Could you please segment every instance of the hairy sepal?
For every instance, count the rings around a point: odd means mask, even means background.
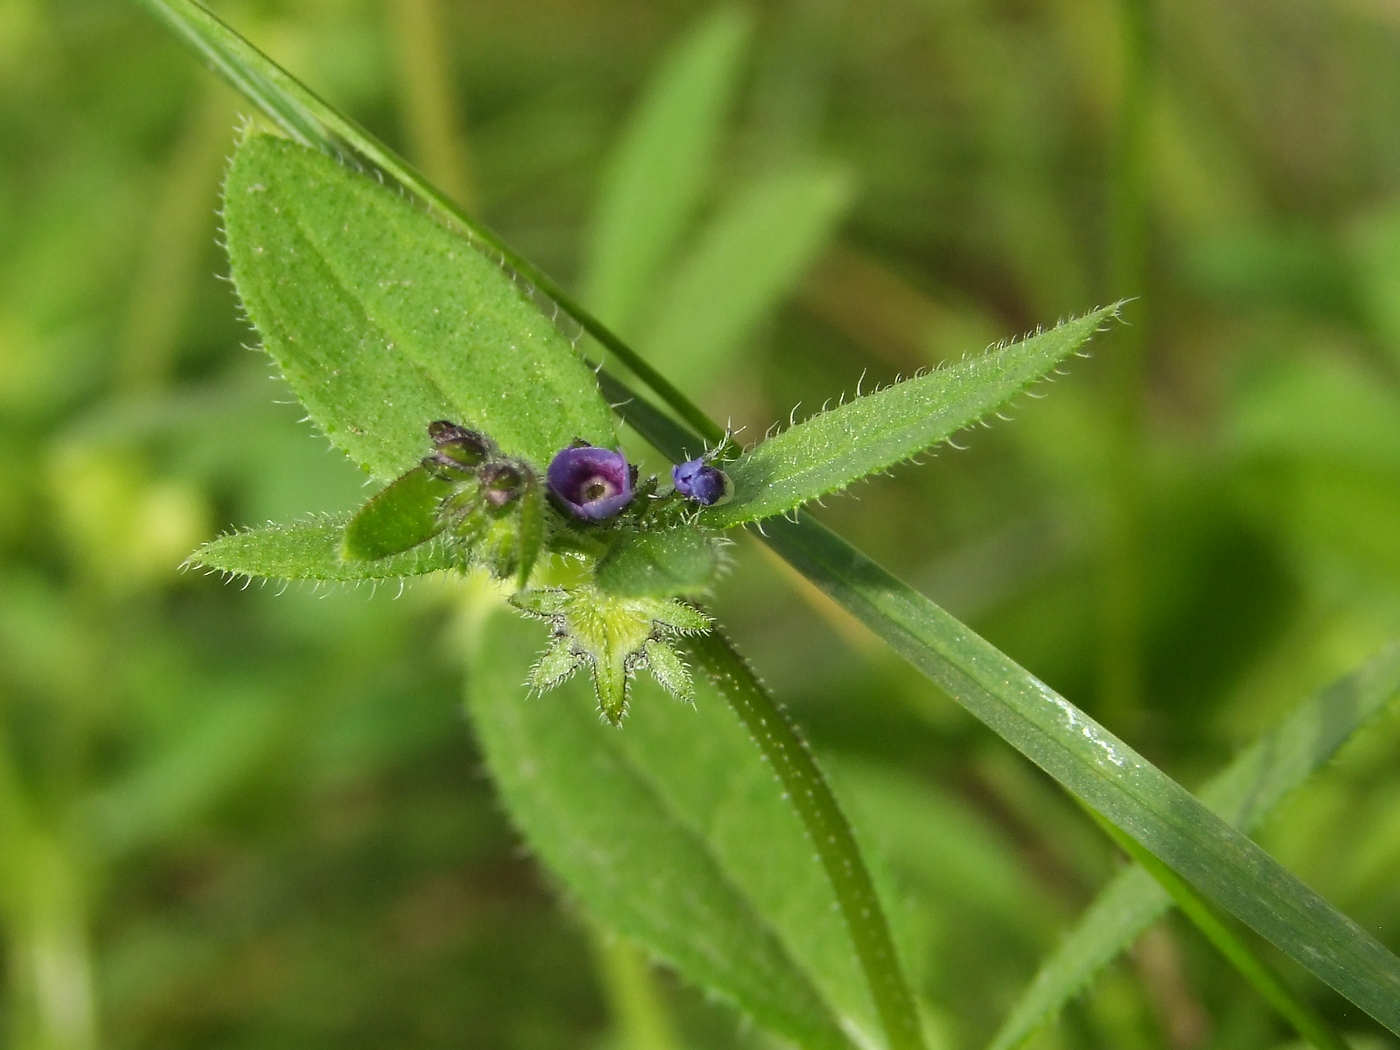
[[[707,631],[711,625],[710,618],[692,606],[670,598],[638,597],[626,598],[606,593],[590,583],[567,590],[551,588],[520,591],[510,601],[522,613],[552,623],[553,640],[532,670],[528,681],[531,688],[541,692],[567,679],[581,665],[590,669],[601,714],[613,725],[619,725],[626,713],[630,682],[640,668],[648,668],[660,684],[680,700],[692,700],[693,693],[689,672],[672,647],[677,637]]]

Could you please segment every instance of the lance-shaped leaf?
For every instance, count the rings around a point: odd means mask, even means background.
[[[345,558],[373,560],[404,552],[430,539],[442,531],[445,522],[438,512],[441,500],[453,491],[453,484],[435,476],[420,466],[401,476],[374,496],[354,515],[345,530],[342,553]]]
[[[807,419],[759,445],[726,467],[735,489],[734,500],[706,511],[701,520],[712,527],[725,527],[782,514],[914,456],[983,418],[1054,368],[1118,313],[1117,304],[1063,323],[1056,328],[895,385]]]
[[[346,582],[398,578],[425,574],[460,566],[460,557],[439,537],[400,553],[369,560],[342,558],[342,546],[349,515],[335,515],[284,525],[268,526],[224,535],[200,547],[189,559],[190,564],[238,576]]]
[[[447,418],[488,434],[505,451],[540,466],[577,436],[604,447],[616,444],[612,418],[589,368],[571,345],[494,260],[389,190],[322,154],[270,135],[252,134],[239,146],[225,183],[224,219],[233,278],[249,317],[313,420],[337,446],[379,478],[394,478],[415,466],[425,450],[428,422]]]

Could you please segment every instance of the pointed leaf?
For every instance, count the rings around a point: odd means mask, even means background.
[[[341,555],[343,538],[349,517],[341,515],[248,530],[222,536],[199,548],[189,559],[190,564],[240,576],[285,579],[303,579],[346,582],[400,578],[454,568],[461,564],[451,548],[439,537],[402,553],[371,560],[346,560]]]
[[[735,488],[734,500],[703,513],[702,522],[713,527],[725,527],[785,513],[920,453],[998,408],[1079,348],[1119,310],[1116,304],[1064,323],[1051,330],[900,383],[815,416],[756,446],[726,468]]]
[[[397,195],[320,153],[269,135],[253,134],[240,145],[226,180],[224,214],[232,274],[248,315],[314,421],[336,445],[378,477],[394,477],[415,466],[426,447],[426,426],[445,418],[483,431],[504,450],[539,466],[577,436],[601,445],[615,444],[612,420],[590,370],[574,349],[494,261]]]
[[[343,558],[370,560],[404,552],[430,539],[442,531],[444,524],[438,513],[439,504],[453,489],[452,484],[433,475],[420,466],[401,476],[370,499],[354,516],[346,527],[342,549]]]

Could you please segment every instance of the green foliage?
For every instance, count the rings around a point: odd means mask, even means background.
[[[752,25],[743,10],[725,6],[696,26],[662,65],[642,104],[632,114],[623,138],[613,150],[598,194],[598,213],[594,220],[584,298],[600,316],[621,332],[628,333],[644,304],[647,286],[672,253],[700,201],[719,144],[726,111],[731,107]]]
[[[234,280],[249,317],[311,417],[336,445],[378,478],[389,479],[415,466],[424,451],[426,426],[432,420],[451,419],[489,434],[499,447],[540,467],[577,436],[604,447],[616,443],[610,416],[587,365],[493,260],[392,193],[319,153],[271,135],[252,134],[239,147],[225,183],[224,220]]]
[[[702,520],[717,528],[780,515],[916,455],[988,415],[1075,352],[1120,309],[1114,305],[1062,324],[1048,331],[895,385],[821,413],[761,443],[726,467],[735,486],[734,500],[705,512]]]
[[[719,542],[717,538],[691,527],[637,533],[614,545],[598,562],[595,578],[599,589],[623,597],[662,597],[695,596],[712,588],[720,562]]]
[[[347,526],[355,520],[344,516],[327,516],[285,525],[276,525],[236,532],[216,539],[200,547],[190,558],[192,564],[237,576],[346,582],[391,579],[424,574],[460,566],[461,558],[442,540],[426,542],[400,553],[381,555],[372,559],[346,559],[342,553]]]
[[[1330,759],[1360,729],[1381,714],[1400,691],[1400,648],[1392,647],[1306,700],[1275,728],[1258,739],[1198,793],[1207,807],[1244,832],[1253,831],[1271,811]],[[1166,891],[1144,870],[1136,867],[1120,873],[1099,895],[1057,950],[1044,964],[994,1039],[991,1050],[1008,1050],[1023,1043],[1046,1019],[1057,1012],[1092,979],[1099,970],[1132,943],[1139,934],[1168,910],[1171,901]]]
[[[684,390],[704,387],[735,361],[746,340],[774,305],[787,297],[831,235],[851,201],[852,189],[848,176],[825,167],[810,165],[772,172],[744,187],[707,226],[651,304],[652,323],[639,340],[651,360]]]
[[[439,504],[453,491],[450,483],[429,473],[426,468],[420,466],[408,471],[374,496],[360,509],[345,527],[341,554],[347,560],[374,560],[405,552],[429,540],[443,530],[446,522],[438,513]]]
[[[950,615],[811,520],[772,522],[766,541],[875,630],[901,654],[1083,802],[1099,812],[1199,890],[1394,1031],[1400,1031],[1400,961],[1372,936],[1123,742]]]
[[[467,706],[491,772],[512,815],[538,855],[601,921],[642,944],[698,984],[735,1002],[760,1023],[808,1048],[848,1048],[847,1030],[866,1045],[879,1029],[833,894],[796,814],[773,788],[772,772],[748,732],[714,690],[702,688],[693,707],[682,707],[652,696],[637,704],[621,733],[601,723],[578,688],[566,687],[542,697],[521,698],[517,685],[538,633],[497,615],[474,647]]]
[[[578,347],[635,377],[692,430],[667,447],[691,459],[721,435],[541,273],[461,212],[360,125],[414,149],[426,101],[448,119],[435,134],[469,161],[473,211],[558,274],[751,441],[794,405],[817,406],[868,373],[868,390],[1090,303],[1137,295],[1130,318],[1044,400],[924,470],[905,469],[822,512],[848,537],[1185,783],[1197,784],[1281,715],[1281,704],[1356,665],[1400,632],[1400,473],[1396,473],[1397,35],[1375,5],[1032,5],[1008,19],[1005,5],[788,5],[755,19],[627,0],[614,5],[452,5],[439,0],[238,5],[218,8],[345,111],[332,108],[190,0],[0,4],[0,884],[0,1041],[18,1048],[205,1045],[520,1050],[623,1043],[756,1050],[773,1037],[683,974],[596,964],[592,906],[545,892],[457,717],[462,668],[440,636],[481,581],[452,572],[415,588],[242,588],[175,567],[193,546],[234,526],[331,510],[340,524],[370,495],[362,470],[311,436],[234,311],[218,234],[218,187],[240,113],[260,108],[289,139],[351,162],[559,299],[597,345]],[[763,670],[837,781],[884,899],[934,1047],[982,1047],[1088,899],[1109,885],[1066,944],[1101,959],[1140,927],[1144,872],[1114,880],[1108,843],[1058,788],[800,580],[775,573],[744,540],[707,602]],[[1400,925],[1400,753],[1392,717],[1325,762],[1374,697],[1364,690],[1316,710],[1316,737],[1261,737],[1264,775],[1241,788],[1260,807],[1295,776],[1308,782],[1252,833],[1278,860],[1393,948]],[[1092,964],[1060,971],[1067,1016],[1037,1041],[1060,1050],[1208,1044],[1274,1050],[1289,1034],[1224,960],[1181,922],[1168,922],[1091,985]],[[685,276],[752,189],[835,162],[859,183],[859,206],[821,220],[838,238],[791,263],[755,308],[749,279],[804,219],[799,208],[685,291]],[[671,648],[649,642],[626,728],[593,727],[616,749],[653,713],[696,724],[649,679],[712,698]],[[253,571],[341,575],[336,530],[282,562],[283,531],[220,542]],[[1359,1048],[1383,1045],[1381,1027],[1300,971],[1288,971],[1297,992]],[[587,560],[541,559],[535,585],[578,584],[608,544],[566,524]],[[585,233],[608,213],[631,232],[605,278]],[[244,90],[236,99],[152,28],[143,6]],[[520,702],[552,711],[567,694],[586,720],[597,701],[583,684]],[[542,499],[532,528],[494,534],[496,552],[561,524]],[[436,540],[385,560],[398,576],[447,553]],[[669,1025],[628,1026],[626,1003],[644,999]],[[881,588],[890,578],[846,550],[848,573]],[[387,481],[429,449],[413,428]],[[650,116],[647,151],[612,141]],[[664,349],[666,329],[693,336],[683,361]],[[634,188],[600,206],[599,179]],[[525,654],[500,685],[520,697]],[[628,454],[665,476],[625,431]],[[606,386],[612,403],[652,394]],[[578,668],[571,648],[544,674]]]

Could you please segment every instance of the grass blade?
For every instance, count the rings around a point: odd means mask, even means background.
[[[1266,964],[1232,928],[1220,919],[1183,879],[1134,840],[1091,809],[1090,814],[1112,840],[1149,873],[1172,898],[1190,920],[1239,973],[1243,975],[1269,1004],[1318,1050],[1348,1050],[1347,1045],[1313,1009],[1293,992],[1276,972]]]
[[[767,523],[766,542],[816,584],[874,630],[899,653],[1088,806],[1095,809],[1183,877],[1203,895],[1238,918],[1394,1032],[1400,1033],[1400,959],[1151,763],[938,606],[904,584],[807,515]]]
[[[1392,645],[1357,669],[1307,699],[1274,729],[1263,735],[1200,791],[1200,798],[1210,809],[1243,831],[1251,831],[1288,794],[1328,760],[1356,731],[1383,712],[1400,691],[1400,645]],[[991,1043],[990,1050],[1008,1050],[1019,1045],[1084,987],[1095,974],[1172,906],[1168,894],[1139,866],[1121,872],[1099,895],[1053,955],[1043,965]]]

